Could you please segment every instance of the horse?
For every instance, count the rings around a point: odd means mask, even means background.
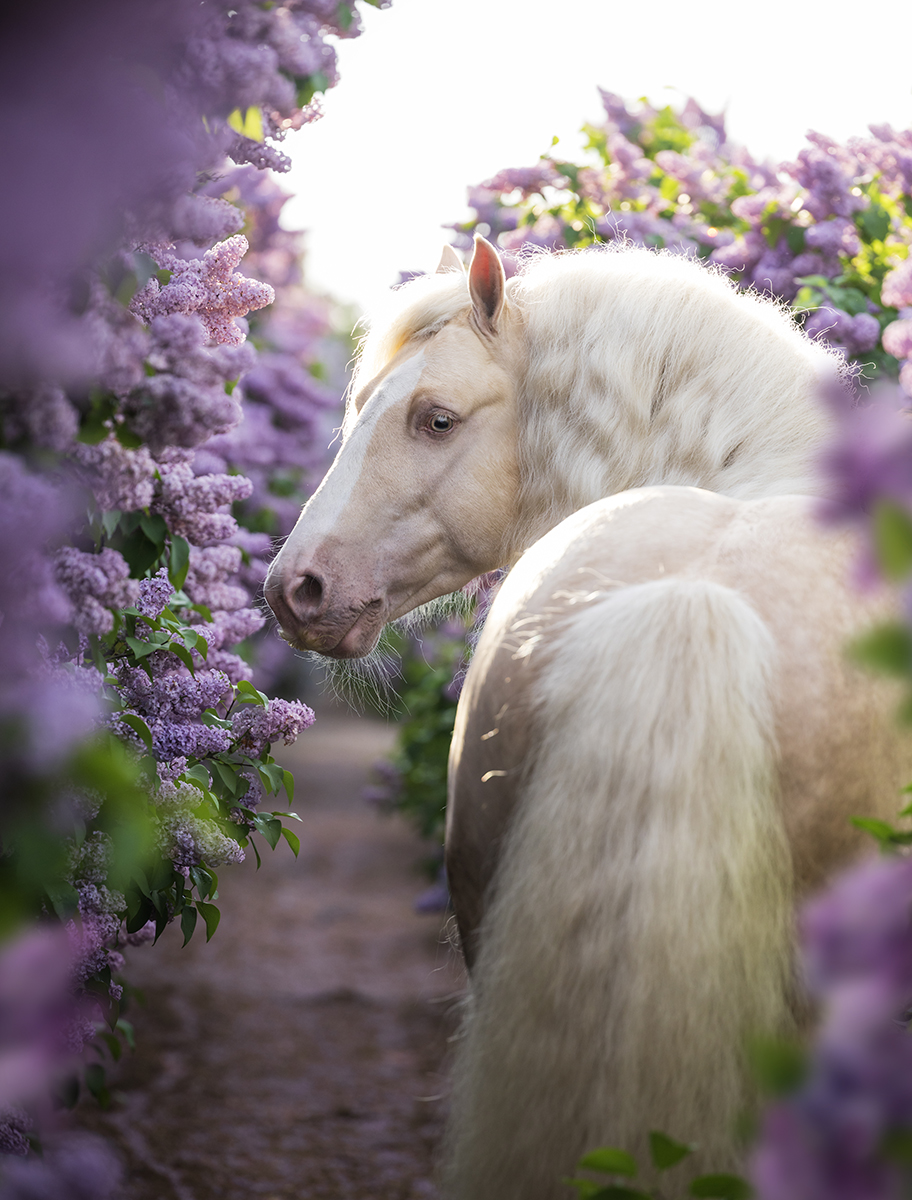
[[[451,1200],[557,1200],[580,1155],[599,1145],[619,1146],[647,1161],[647,1132],[657,1129],[695,1146],[694,1170],[740,1170],[745,1152],[736,1128],[757,1100],[748,1061],[751,1038],[792,1036],[811,1019],[795,949],[795,905],[866,849],[850,815],[893,816],[912,761],[893,716],[899,698],[894,683],[863,672],[844,655],[845,640],[896,608],[886,587],[860,592],[849,582],[859,543],[850,529],[824,529],[816,519],[819,449],[831,432],[824,392],[841,374],[840,358],[802,333],[784,308],[695,260],[628,246],[534,255],[507,281],[497,250],[478,236],[467,272],[451,250],[436,271],[397,290],[362,344],[336,459],[270,568],[265,593],[290,644],[337,659],[367,655],[385,624],[497,567],[510,566],[480,635],[459,702],[451,753],[445,863],[472,994],[457,1053],[443,1186]]]

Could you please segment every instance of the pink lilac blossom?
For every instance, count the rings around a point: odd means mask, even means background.
[[[885,277],[882,288],[882,300],[885,305],[898,308],[912,306],[912,257],[908,257],[898,266],[889,271]]]
[[[912,317],[891,322],[883,331],[882,342],[884,349],[892,355],[900,359],[912,358]]]

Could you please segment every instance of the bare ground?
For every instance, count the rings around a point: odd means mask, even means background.
[[[399,818],[378,815],[360,798],[371,763],[388,749],[395,730],[378,722],[330,711],[286,753],[285,762],[296,774],[301,854],[297,863],[283,842],[256,872],[252,854],[243,866],[221,872],[221,926],[208,946],[198,932],[185,950],[177,930],[171,927],[156,946],[133,952],[127,977],[145,992],[145,1004],[131,1007],[138,1045],[115,1076],[115,1104],[106,1114],[83,1103],[76,1116],[81,1125],[102,1133],[119,1147],[128,1168],[123,1200],[431,1200],[436,1197],[435,1167],[446,1104],[446,1059],[464,984],[460,960],[447,943],[441,916],[416,915],[411,902],[424,885],[417,866],[426,850]]]

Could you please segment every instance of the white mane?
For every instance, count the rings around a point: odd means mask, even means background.
[[[739,288],[720,271],[677,255],[615,244],[573,252],[532,254],[507,286],[507,298],[522,314],[529,359],[520,386],[520,449],[524,483],[523,508],[541,531],[571,512],[606,495],[649,484],[696,485],[746,500],[776,494],[817,492],[815,456],[829,422],[817,395],[824,381],[839,375],[843,361],[835,352],[805,336],[782,303]],[[389,309],[373,322],[364,344],[352,395],[376,375],[409,339],[431,335],[470,306],[465,280],[457,271],[417,278],[392,294]]]

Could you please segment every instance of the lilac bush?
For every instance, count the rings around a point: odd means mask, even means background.
[[[327,429],[343,388],[338,370],[319,368],[329,329],[329,304],[305,293],[300,273],[300,239],[277,224],[285,196],[264,169],[286,170],[282,139],[319,115],[319,94],[336,82],[334,39],[361,31],[354,0],[286,0],[282,5],[158,0],[154,5],[40,0],[3,17],[0,78],[9,161],[16,169],[0,200],[0,536],[5,556],[0,609],[0,1196],[110,1194],[104,1152],[60,1141],[35,1168],[9,1165],[41,1135],[49,1091],[64,1088],[85,1043],[100,1051],[130,1034],[120,1014],[124,946],[154,940],[171,920],[179,920],[186,942],[199,922],[210,938],[218,925],[217,869],[241,861],[256,835],[298,849],[298,840],[273,797],[292,799],[293,781],[270,757],[272,741],[292,742],[314,719],[306,704],[269,698],[253,684],[249,645],[266,621],[256,600],[274,535],[283,534],[319,471]],[[92,1061],[83,1080],[102,1099],[106,1093],[102,1067]]]

